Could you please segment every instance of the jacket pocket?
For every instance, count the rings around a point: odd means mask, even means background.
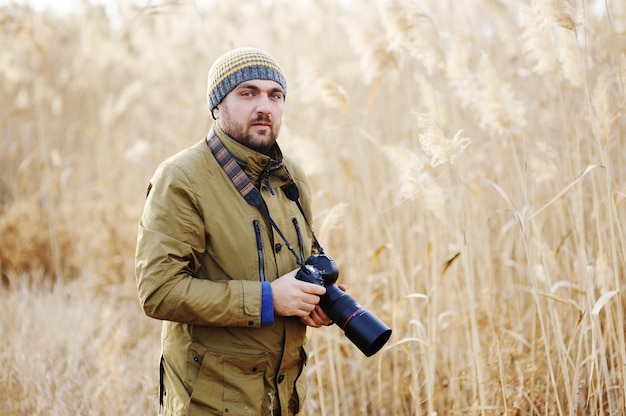
[[[294,393],[290,399],[289,404],[290,411],[294,414],[299,414],[303,410],[302,405],[306,397],[308,388],[308,381],[305,373],[305,369],[307,360],[307,352],[304,346],[301,349],[301,364],[299,368],[299,372],[296,379],[294,383]]]
[[[261,414],[261,406],[264,396],[264,374],[267,363],[266,354],[262,353],[255,354],[229,353],[219,352],[201,348],[201,352],[190,350],[191,356],[191,366],[197,368],[197,377],[192,386],[188,415],[224,414],[237,415],[255,414]]]

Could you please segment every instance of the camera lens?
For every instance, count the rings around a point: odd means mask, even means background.
[[[341,327],[345,334],[368,358],[380,350],[391,336],[392,330],[372,313],[362,307],[351,297],[345,293],[335,285],[339,273],[337,266],[332,258],[325,254],[311,255],[306,261],[304,266],[297,272],[296,279],[326,286],[326,293],[321,297],[319,305],[322,309],[334,323]]]
[[[355,312],[343,328],[347,337],[368,357],[372,356],[382,348],[391,336],[392,331],[384,323],[368,310],[362,308]]]
[[[325,286],[328,292],[321,298],[320,305],[325,312],[337,325],[343,329],[347,337],[368,357],[370,357],[381,349],[391,336],[392,330],[373,314],[359,305],[356,301],[337,287],[335,284]]]

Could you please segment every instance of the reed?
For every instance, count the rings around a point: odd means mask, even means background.
[[[159,323],[142,315],[136,298],[133,263],[136,228],[150,175],[161,160],[202,138],[212,122],[205,108],[206,72],[215,58],[233,46],[255,46],[269,51],[283,66],[290,84],[280,145],[303,164],[311,183],[316,228],[325,250],[339,262],[341,280],[354,298],[394,328],[392,338],[379,354],[366,359],[335,326],[310,332],[309,389],[304,415],[502,415],[617,415],[626,411],[623,277],[625,273],[626,125],[626,5],[619,1],[476,1],[456,2],[395,0],[214,2],[206,6],[183,0],[144,6],[120,5],[120,17],[112,20],[101,7],[83,3],[80,13],[61,16],[13,4],[0,7],[0,276],[0,414],[64,415],[69,414],[155,414],[158,382]]]

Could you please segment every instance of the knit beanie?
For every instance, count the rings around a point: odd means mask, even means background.
[[[226,95],[242,82],[254,79],[272,80],[280,84],[285,95],[287,90],[286,83],[282,70],[274,59],[268,54],[261,50],[254,48],[238,48],[227,53],[218,58],[209,70],[208,78],[207,102],[210,113],[221,102]]]

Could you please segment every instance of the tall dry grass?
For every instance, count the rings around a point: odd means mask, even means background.
[[[301,161],[310,176],[319,238],[340,264],[341,278],[355,298],[392,326],[395,333],[383,351],[367,359],[334,327],[311,331],[310,394],[305,405],[306,415],[423,415],[622,414],[626,411],[624,317],[626,151],[626,4],[616,1],[475,1],[455,2],[398,0],[346,2],[276,1],[217,2],[204,9],[187,0],[136,8],[120,3],[121,19],[113,23],[99,6],[84,6],[82,15],[58,16],[12,5],[0,9],[0,268],[2,279],[0,294],[0,414],[156,414],[159,323],[142,316],[135,297],[133,263],[135,233],[148,179],[160,160],[203,137],[211,122],[204,105],[206,71],[214,59],[232,46],[258,46],[272,53],[285,68],[290,85],[281,143],[285,150]]]

